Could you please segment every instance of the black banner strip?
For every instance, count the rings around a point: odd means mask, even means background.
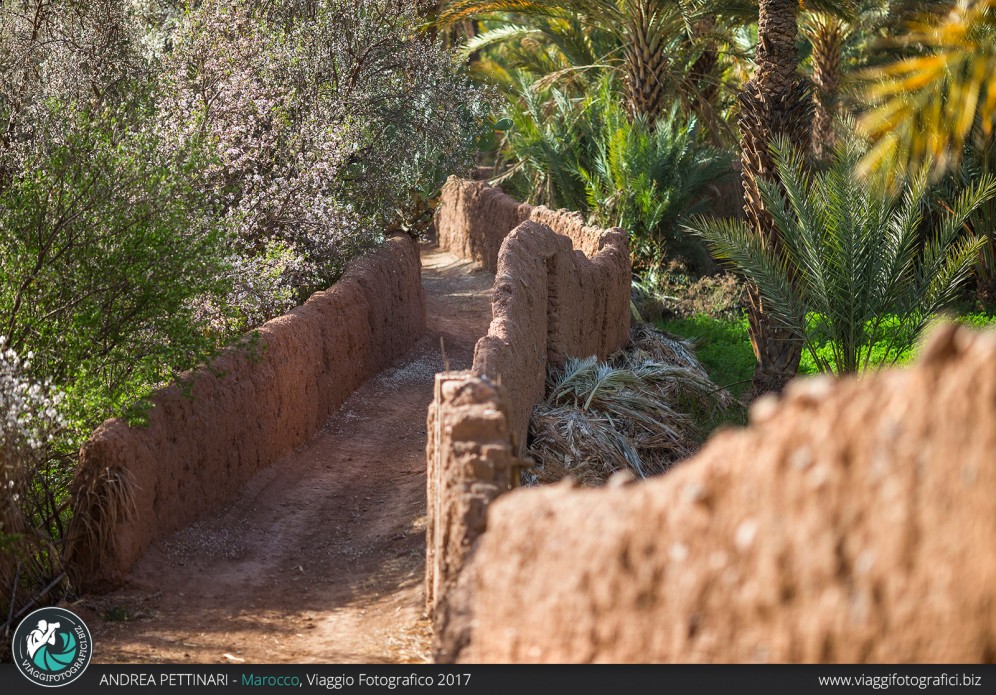
[[[575,695],[692,693],[698,694],[754,693],[779,694],[892,691],[897,692],[958,692],[968,695],[996,693],[996,665],[867,665],[839,666],[653,665],[607,666],[470,665],[462,666],[400,665],[204,665],[188,666],[91,664],[80,679],[61,688],[45,688],[30,682],[9,663],[0,665],[0,694],[56,692],[78,695],[129,695],[163,692],[191,695],[233,693],[362,693],[367,695],[409,693],[522,695],[564,693]]]

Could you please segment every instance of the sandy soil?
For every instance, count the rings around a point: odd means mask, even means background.
[[[493,276],[436,249],[422,248],[423,279],[428,295],[429,333],[404,359],[357,390],[311,442],[256,477],[228,507],[153,546],[136,566],[122,589],[110,594],[84,597],[76,606],[93,630],[95,661],[113,663],[281,663],[420,662],[428,660],[430,629],[423,613],[426,411],[432,396],[433,374],[443,369],[442,340],[450,369],[468,368],[476,339],[487,331]]]

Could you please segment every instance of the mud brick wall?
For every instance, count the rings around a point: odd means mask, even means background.
[[[303,305],[263,325],[253,350],[228,349],[208,366],[189,374],[184,388],[174,385],[155,393],[147,427],[132,427],[117,418],[104,423],[83,447],[74,493],[74,522],[66,559],[80,582],[87,586],[114,585],[151,542],[220,507],[259,470],[271,465],[310,439],[358,386],[407,352],[425,332],[426,312],[417,246],[407,237],[394,237],[379,249],[352,262],[343,278],[328,290],[316,293]],[[119,493],[126,486],[134,506],[126,508]]]
[[[532,407],[543,398],[547,366],[562,364],[566,358],[596,355],[603,360],[627,343],[630,319],[629,258],[625,239],[621,233],[607,233],[601,238],[607,242],[591,259],[574,248],[571,238],[553,232],[547,225],[528,220],[521,223],[505,237],[499,255],[492,305],[493,318],[488,334],[476,345],[473,370],[501,385],[510,403],[511,428],[519,442],[524,442]]]
[[[477,342],[472,371],[437,375],[437,393],[429,412],[427,461],[428,524],[426,586],[428,610],[434,617],[437,635],[448,634],[451,612],[448,600],[474,542],[485,532],[488,506],[515,485],[520,470],[517,455],[526,438],[531,410],[543,397],[548,366],[561,364],[567,357],[608,356],[628,343],[630,319],[630,261],[626,233],[619,229],[603,230],[585,226],[578,215],[520,204],[498,190],[483,183],[450,179],[444,188],[436,219],[438,241],[446,251],[476,261],[496,273],[492,302],[492,321],[487,335]]]
[[[470,181],[451,176],[443,187],[435,215],[437,241],[442,249],[464,258],[476,261],[491,272],[496,272],[500,250],[505,237],[522,222],[530,220],[546,225],[553,231],[570,239],[575,249],[591,259],[608,244],[617,244],[620,234],[624,244],[627,237],[625,231],[615,228],[607,230],[585,225],[582,216],[578,213],[519,203],[499,189],[480,181]],[[628,288],[629,276],[625,280]]]
[[[491,505],[484,533],[446,602],[444,632],[437,634],[436,660],[474,662],[993,662],[996,658],[996,454],[996,336],[948,326],[937,330],[914,367],[835,382],[827,377],[794,381],[780,401],[768,396],[754,404],[749,427],[717,434],[698,455],[661,479],[594,490],[575,489],[566,484],[511,492]]]
[[[626,232],[617,228],[606,230],[584,225],[580,214],[521,204],[498,189],[479,181],[468,181],[451,177],[444,186],[436,214],[437,240],[442,249],[477,262],[496,274],[493,302],[493,320],[488,335],[477,344],[473,370],[502,385],[509,400],[513,434],[520,443],[524,441],[532,408],[542,398],[547,365],[559,365],[568,357],[597,356],[603,360],[629,341],[631,266]]]
[[[433,614],[451,589],[473,543],[484,531],[488,506],[495,498],[511,489],[518,470],[512,449],[506,405],[495,385],[469,371],[436,374],[434,399],[428,414],[427,469],[427,494],[428,498],[426,600],[428,613]],[[445,632],[446,626],[437,621],[437,630]]]

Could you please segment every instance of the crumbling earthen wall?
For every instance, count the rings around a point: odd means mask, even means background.
[[[449,179],[436,212],[439,245],[453,253],[477,261],[497,273],[492,300],[493,319],[488,334],[476,344],[472,373],[440,374],[438,378],[461,395],[449,401],[439,387],[429,415],[428,471],[427,600],[439,633],[448,631],[441,621],[447,596],[473,542],[483,532],[488,504],[515,484],[517,465],[516,455],[525,442],[531,410],[544,396],[547,369],[569,357],[608,356],[628,343],[630,318],[630,261],[626,234],[620,229],[602,230],[585,226],[578,215],[522,205],[484,183]]]
[[[444,186],[436,213],[437,240],[442,249],[477,262],[496,274],[493,302],[493,321],[488,335],[476,346],[474,371],[504,385],[509,398],[513,433],[523,440],[533,405],[542,398],[547,364],[559,364],[567,357],[607,356],[628,343],[630,319],[630,261],[626,232],[617,228],[606,230],[585,225],[580,214],[521,204],[498,189],[479,181],[469,181],[451,177]]]
[[[589,258],[595,257],[606,245],[617,243],[616,237],[621,234],[624,242],[627,234],[619,228],[605,229],[585,225],[582,216],[575,212],[551,209],[518,202],[500,190],[482,181],[471,181],[451,176],[443,187],[435,215],[437,241],[442,249],[482,264],[489,272],[497,272],[499,252],[504,239],[513,229],[526,220],[538,222],[571,240],[574,248]]]
[[[625,239],[621,233],[607,233],[602,237],[608,242],[591,258],[574,249],[570,238],[553,232],[547,225],[528,220],[521,223],[505,237],[499,257],[492,301],[493,318],[488,334],[476,345],[473,370],[503,386],[509,400],[512,431],[520,441],[524,441],[532,408],[544,395],[544,385],[548,365],[559,365],[568,357],[586,357],[593,354],[603,360],[628,342],[629,317],[629,258]]]
[[[761,399],[752,410],[750,427],[716,435],[697,456],[659,480],[595,490],[573,489],[567,484],[512,492],[491,505],[485,533],[441,612],[446,631],[437,635],[437,658],[444,661],[499,662],[996,662],[996,495],[996,336],[948,326],[937,330],[914,367],[835,382],[827,377],[794,381],[780,401]]]
[[[82,582],[92,585],[116,582],[150,543],[222,505],[256,473],[309,440],[357,387],[409,350],[425,331],[426,313],[418,250],[408,237],[394,237],[381,248],[352,262],[344,277],[328,290],[316,293],[305,304],[265,324],[246,348],[227,349],[209,366],[197,370],[184,380],[153,395],[148,425],[131,427],[117,418],[104,423],[82,448],[68,558]]]
[[[511,489],[518,471],[512,449],[507,407],[494,384],[468,371],[436,374],[434,398],[429,410],[427,429],[427,495],[428,499],[426,601],[428,611],[432,614],[452,588],[474,540],[484,532],[488,506],[495,498]],[[437,629],[446,633],[446,627],[437,623]]]

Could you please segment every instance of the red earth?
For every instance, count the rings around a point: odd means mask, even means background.
[[[404,358],[356,390],[313,440],[255,477],[227,507],[152,546],[130,573],[123,587],[109,594],[84,596],[75,606],[93,630],[95,661],[109,663],[413,663],[429,661],[430,628],[423,606],[426,415],[436,371],[469,367],[477,338],[487,332],[493,276],[458,258],[430,247],[422,247],[423,278],[428,300],[428,334]]]

